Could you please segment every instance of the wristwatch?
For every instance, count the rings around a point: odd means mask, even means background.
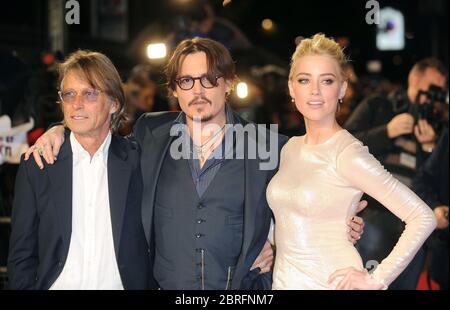
[[[434,148],[434,146],[429,146],[425,147],[423,146],[422,148],[424,152],[431,153],[432,153],[432,152]]]

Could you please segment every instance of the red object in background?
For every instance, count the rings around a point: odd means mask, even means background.
[[[421,273],[416,289],[417,290],[440,290],[440,288],[439,284],[431,279],[430,281],[430,285],[429,286],[428,279],[428,273],[429,272],[425,271]]]
[[[45,132],[44,128],[37,128],[33,130],[29,132],[28,131],[27,137],[28,143],[30,146],[34,144],[35,144],[36,140]]]
[[[48,66],[53,64],[55,61],[55,56],[53,54],[49,53],[45,53],[42,58],[43,63]]]
[[[347,37],[339,37],[337,38],[337,42],[341,47],[345,47],[349,46],[350,42],[350,39]]]

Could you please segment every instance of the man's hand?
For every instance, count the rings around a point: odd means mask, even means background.
[[[266,240],[266,242],[262,250],[254,262],[250,270],[252,270],[259,267],[261,269],[261,273],[269,272],[272,269],[274,260],[274,253],[272,248],[268,240]]]
[[[448,227],[449,226],[449,222],[447,218],[445,216],[446,212],[448,215],[449,207],[450,206],[441,205],[443,206],[439,206],[434,209],[435,217],[436,215],[437,224],[436,228],[439,229],[444,229]]]
[[[395,138],[405,134],[410,134],[413,132],[414,124],[414,119],[412,115],[408,113],[401,113],[403,114],[396,115],[387,125],[387,133],[389,138]]]
[[[418,142],[422,144],[427,144],[434,143],[436,139],[436,134],[432,126],[424,119],[420,119],[417,124],[414,128],[414,133],[416,137]]]
[[[354,245],[360,239],[362,234],[363,234],[364,228],[364,222],[362,218],[357,216],[353,216],[347,221],[348,229],[348,240],[352,242]],[[363,200],[359,202],[359,204],[356,213],[358,213],[364,209],[367,205],[367,201]]]
[[[32,153],[36,163],[42,170],[44,167],[41,157],[42,156],[48,164],[53,164],[60,150],[60,148],[64,141],[64,128],[62,125],[58,125],[51,128],[39,138],[33,146],[31,146],[25,154],[25,160],[28,160]]]

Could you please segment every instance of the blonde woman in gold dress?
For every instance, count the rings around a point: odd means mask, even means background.
[[[385,289],[405,269],[436,225],[434,214],[428,206],[409,189],[393,177],[369,152],[368,148],[348,132],[340,127],[336,121],[336,113],[347,88],[346,76],[343,71],[346,60],[344,53],[335,41],[321,34],[317,34],[311,38],[302,40],[293,54],[289,79],[289,90],[293,101],[305,120],[306,132],[304,136],[294,137],[283,147],[279,171],[272,179],[267,190],[267,198],[275,216],[275,242],[277,250],[274,270],[273,289]],[[364,268],[360,255],[346,236],[346,220],[354,211],[363,193],[369,194],[406,223],[406,228],[391,252],[377,267],[371,275]]]

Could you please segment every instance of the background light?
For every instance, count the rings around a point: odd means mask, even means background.
[[[272,20],[270,19],[264,19],[261,24],[262,28],[266,31],[270,31],[273,30],[274,26],[274,24]]]
[[[165,58],[167,53],[166,45],[163,43],[156,43],[152,44],[149,44],[147,47],[147,55],[149,59],[158,59]]]
[[[382,70],[382,62],[379,60],[371,60],[366,63],[367,68],[367,71],[371,73],[380,73]]]
[[[191,4],[189,3],[193,1],[189,0],[174,0],[171,2],[174,2],[176,4],[182,4],[180,5]]]
[[[400,50],[404,49],[405,45],[405,29],[404,16],[402,12],[398,10],[388,7],[386,7],[380,10],[380,23],[377,27],[376,44],[378,50],[385,51],[391,51]]]
[[[247,83],[243,82],[241,82],[237,84],[236,92],[238,97],[242,99],[246,98],[248,95],[248,87]]]

